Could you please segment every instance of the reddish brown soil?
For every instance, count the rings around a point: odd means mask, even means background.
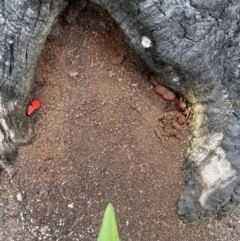
[[[74,17],[60,17],[47,41],[39,60],[36,75],[36,89],[33,97],[41,100],[42,106],[36,118],[35,131],[36,136],[31,144],[20,149],[16,166],[18,170],[13,180],[8,180],[5,171],[1,176],[1,186],[0,205],[5,210],[5,215],[0,221],[0,240],[83,240],[87,241],[96,240],[104,210],[109,202],[114,205],[121,239],[126,241],[189,240],[237,240],[239,235],[239,223],[234,215],[222,222],[214,220],[196,228],[190,228],[181,223],[176,213],[177,200],[184,187],[185,172],[180,171],[188,145],[184,117],[174,102],[167,102],[157,95],[148,80],[149,69],[129,47],[117,25],[105,12],[92,3],[85,11]]]

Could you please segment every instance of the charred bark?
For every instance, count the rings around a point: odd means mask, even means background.
[[[14,0],[10,1],[0,1],[0,79],[1,83],[0,88],[0,166],[11,172],[10,165],[17,153],[18,146],[29,141],[28,130],[28,121],[26,115],[26,107],[29,100],[33,84],[33,79],[34,71],[39,54],[44,44],[46,36],[50,30],[53,22],[56,16],[59,12],[62,6],[62,1],[54,0],[50,1],[40,1],[32,0],[28,1],[20,0]]]
[[[158,81],[174,90],[187,100],[193,113],[193,119],[190,136],[189,155],[184,165],[189,167],[189,174],[186,180],[186,187],[178,202],[178,214],[184,222],[196,224],[215,214],[224,215],[238,207],[240,200],[240,108],[238,97],[240,90],[239,78],[240,78],[240,5],[239,0],[178,0],[174,1],[156,0],[93,0],[109,12],[112,17],[119,23],[129,43],[139,54],[153,70]],[[33,75],[37,59],[54,19],[63,6],[63,0],[46,0],[42,1],[28,0],[1,1],[0,8],[0,75],[1,80],[0,97],[0,143],[1,165],[5,167],[13,158],[19,145],[26,142],[27,122],[25,112],[33,84]]]

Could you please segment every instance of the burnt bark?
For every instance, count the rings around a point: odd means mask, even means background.
[[[31,92],[33,85],[33,79],[34,71],[39,54],[44,44],[45,39],[51,28],[53,22],[62,7],[62,1],[55,0],[51,1],[40,1],[32,0],[28,1],[20,0],[14,0],[10,1],[0,1],[0,79],[1,83],[0,88],[0,166],[12,172],[10,164],[15,158],[19,145],[23,144],[28,142],[30,138],[29,134],[29,122],[26,116],[26,106],[29,101]]]
[[[186,183],[186,187],[178,202],[178,213],[182,220],[187,223],[197,224],[209,217],[216,214],[223,215],[235,209],[240,204],[240,179],[239,175],[240,163],[240,102],[238,98],[240,91],[239,81],[240,77],[240,4],[238,0],[177,0],[173,1],[161,0],[93,0],[109,12],[112,17],[118,22],[129,43],[151,68],[159,82],[171,88],[186,99],[191,108],[193,119],[189,136],[189,155],[183,166],[190,168]],[[33,76],[38,56],[48,33],[56,16],[63,6],[63,0],[13,0],[0,2],[0,75],[1,80],[0,97],[0,146],[1,164],[4,168],[12,161],[19,145],[28,141],[26,135],[28,128],[28,123],[25,112],[30,96],[33,84]]]

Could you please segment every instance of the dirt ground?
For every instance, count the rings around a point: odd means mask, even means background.
[[[187,171],[180,171],[188,145],[185,118],[178,108],[176,102],[165,101],[157,95],[148,80],[150,71],[140,58],[131,50],[114,20],[103,10],[91,3],[80,13],[68,8],[55,25],[40,56],[36,72],[36,87],[33,97],[41,100],[42,106],[36,117],[35,130],[35,138],[32,143],[20,149],[16,164],[17,172],[13,179],[9,179],[6,172],[2,172],[0,178],[0,240],[9,241],[52,240],[91,241],[97,239],[103,213],[107,203],[111,202],[115,208],[121,241],[149,240],[160,241],[240,240],[240,212],[236,211],[224,220],[210,220],[199,227],[188,227],[182,223],[176,214],[176,206],[177,200],[184,187]]]

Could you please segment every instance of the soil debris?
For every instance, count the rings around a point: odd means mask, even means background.
[[[0,220],[0,240],[8,241],[53,240],[91,241],[97,239],[104,210],[110,201],[115,207],[121,240],[191,241],[224,240],[239,240],[240,229],[237,212],[224,221],[210,220],[211,229],[206,225],[194,228],[188,228],[181,222],[176,214],[176,206],[177,200],[184,187],[186,172],[179,171],[188,147],[185,117],[179,109],[177,101],[169,103],[154,93],[153,88],[148,81],[150,71],[137,55],[128,46],[118,26],[108,14],[97,5],[93,4],[86,5],[86,0],[77,8],[85,11],[77,12],[73,9],[67,9],[59,19],[47,41],[39,59],[37,68],[35,97],[41,100],[42,106],[38,114],[35,126],[35,139],[30,145],[20,148],[17,162],[14,166],[18,171],[12,180],[3,171],[1,177],[0,204],[5,213]]]

